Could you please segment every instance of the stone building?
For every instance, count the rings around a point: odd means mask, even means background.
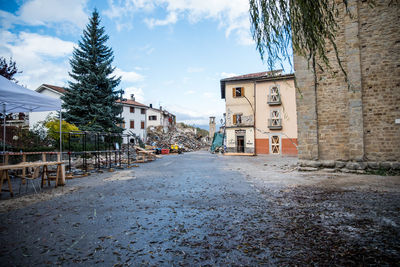
[[[216,131],[216,126],[215,117],[209,117],[210,121],[209,122],[209,135],[208,139],[212,141],[214,137],[214,135]]]
[[[224,79],[220,80],[221,86],[221,98],[226,100],[226,113],[225,117],[226,125],[225,129],[226,149],[227,153],[242,153],[251,155],[256,154],[286,154],[297,155],[297,131],[296,104],[294,80],[294,74],[281,74],[280,71],[274,71],[274,73],[268,72],[253,73]]]
[[[343,5],[338,21],[340,27],[336,40],[337,45],[342,64],[348,76],[349,87],[344,75],[337,62],[334,50],[331,45],[327,45],[327,50],[332,69],[323,72],[317,68],[316,73],[308,69],[306,60],[298,56],[294,56],[295,74],[298,88],[297,97],[298,139],[300,165],[307,166],[345,167],[349,169],[380,168],[398,168],[400,158],[400,3],[396,1],[375,1],[372,8],[367,1],[355,0],[349,0],[348,5],[351,15],[345,14]]]

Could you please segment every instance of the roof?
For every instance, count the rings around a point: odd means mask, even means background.
[[[227,82],[236,82],[251,81],[255,82],[256,81],[272,81],[288,79],[294,78],[294,74],[293,73],[289,74],[281,74],[282,70],[276,70],[272,71],[262,72],[248,74],[221,79],[220,81],[221,91],[221,98],[225,100],[225,86]]]
[[[127,100],[123,99],[125,100],[120,101],[122,100],[118,100],[115,102],[124,104],[129,105],[139,106],[141,107],[148,108],[147,106],[141,103],[137,102],[133,100]]]
[[[46,87],[55,91],[62,94],[65,94],[66,90],[65,88],[57,86],[46,84],[42,84],[36,91],[40,92],[40,91],[44,90],[41,88]]]

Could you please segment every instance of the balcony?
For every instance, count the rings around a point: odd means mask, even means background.
[[[281,105],[281,99],[280,95],[268,95],[268,98],[267,103],[272,106],[273,105]]]
[[[281,130],[282,128],[282,119],[268,119],[268,128],[271,130]]]

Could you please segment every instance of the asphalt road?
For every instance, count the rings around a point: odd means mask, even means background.
[[[133,265],[175,266],[184,265],[224,265],[231,264],[240,265],[273,264],[268,248],[250,236],[253,229],[270,228],[268,215],[263,212],[267,207],[267,203],[239,172],[221,167],[222,157],[203,152],[171,155],[150,163],[140,165],[140,167],[113,173],[106,173],[69,181],[66,187],[79,185],[78,190],[19,209],[0,214],[0,266],[56,265],[70,266],[99,264],[104,266]]]
[[[400,266],[400,176],[387,176],[361,175],[322,171],[306,173],[297,171],[295,167],[297,159],[292,157],[261,156],[255,157],[229,157],[210,154],[205,151],[176,155],[170,155],[136,168],[109,173],[94,174],[86,178],[68,180],[66,187],[50,188],[39,194],[0,200],[0,266],[32,266],[36,265],[91,266],[96,264],[102,266],[319,266]]]

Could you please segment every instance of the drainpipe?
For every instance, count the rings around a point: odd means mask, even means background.
[[[256,81],[254,81],[254,107],[253,111],[254,121],[254,126],[253,130],[254,134],[254,149],[253,156],[257,155],[256,154]]]

